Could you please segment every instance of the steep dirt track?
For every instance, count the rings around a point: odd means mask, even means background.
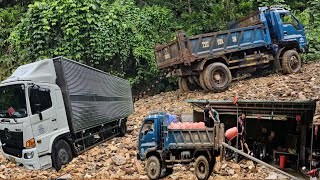
[[[232,99],[234,95],[238,94],[238,99],[249,100],[284,100],[307,99],[320,99],[320,62],[314,62],[304,65],[302,72],[298,74],[290,75],[272,74],[266,77],[255,78],[232,83],[231,87],[227,91],[219,93],[194,92],[186,93],[182,93],[178,91],[163,93],[150,97],[135,102],[135,113],[128,118],[128,125],[132,132],[121,138],[115,138],[103,144],[88,151],[74,159],[71,163],[58,172],[52,169],[39,171],[30,171],[9,162],[0,155],[0,178],[13,178],[17,179],[34,178],[55,178],[66,174],[75,178],[101,178],[106,179],[123,177],[128,179],[135,178],[147,178],[143,169],[143,165],[136,160],[136,152],[138,132],[143,118],[150,112],[154,110],[159,110],[174,113],[182,113],[191,112],[191,106],[183,101],[187,99],[202,99],[223,100]],[[252,162],[243,161],[240,165],[231,162],[220,165],[217,170],[221,175],[210,178],[217,179],[226,179],[222,175],[235,178],[265,178],[270,175],[270,171],[264,167],[258,167],[252,170]],[[176,179],[181,178],[186,179],[196,179],[192,172],[194,168],[190,167],[175,167],[175,173],[167,178]],[[317,114],[320,114],[320,105],[318,103]],[[318,121],[320,122],[320,116]]]

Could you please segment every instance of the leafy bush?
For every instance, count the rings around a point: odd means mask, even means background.
[[[56,56],[64,56],[122,77],[128,78],[132,83],[135,86],[157,75],[157,69],[155,65],[153,47],[158,42],[164,42],[170,27],[171,13],[168,9],[157,6],[150,6],[139,8],[130,0],[101,1],[97,0],[45,0],[30,5],[26,16],[11,34],[9,40],[20,61],[29,62]]]

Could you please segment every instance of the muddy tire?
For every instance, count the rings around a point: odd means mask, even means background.
[[[187,78],[189,83],[193,85],[197,85],[192,76],[188,76],[188,78]]]
[[[147,161],[146,169],[147,173],[147,176],[151,179],[159,179],[161,174],[161,168],[159,160],[156,156],[150,156]]]
[[[230,85],[232,80],[232,76],[230,71],[228,67],[225,64],[218,62],[214,63],[213,63],[207,66],[204,72],[204,81],[207,88],[212,91],[217,92],[223,91],[227,89]]]
[[[197,85],[200,90],[201,88],[199,80],[199,77],[197,76],[192,76]]]
[[[187,78],[179,77],[178,81],[179,89],[183,92],[189,92],[190,90],[188,86],[188,79]]]
[[[301,68],[301,59],[297,51],[293,50],[289,50],[285,52],[282,57],[282,66],[284,73],[289,74],[296,73],[300,72]]]
[[[203,70],[200,74],[199,79],[199,83],[201,88],[205,91],[209,91],[210,90],[206,87],[204,79],[204,72]]]
[[[126,134],[127,130],[127,128],[126,121],[124,120],[122,120],[119,128],[119,136],[122,137]]]
[[[68,164],[72,159],[73,158],[70,146],[69,145],[66,141],[62,140],[58,140],[53,146],[51,157],[52,159],[52,164],[54,168],[58,171],[60,170],[62,166]]]
[[[213,167],[211,166],[210,166],[208,161],[206,157],[202,155],[198,157],[195,162],[195,171],[196,177],[200,180],[207,180],[211,174],[212,170],[210,172],[210,167]]]
[[[198,89],[198,85],[197,84],[191,76],[186,78],[184,77],[179,77],[179,83],[178,81],[179,87],[179,89],[183,92],[188,92],[193,91],[197,89]]]
[[[173,168],[166,168],[166,171],[165,176],[171,175],[173,172]]]

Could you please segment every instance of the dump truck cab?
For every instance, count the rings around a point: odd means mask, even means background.
[[[270,10],[265,10],[264,13],[267,19],[269,29],[271,38],[274,40],[278,40],[280,42],[280,46],[287,47],[287,48],[291,47],[296,48],[301,52],[305,52],[307,49],[307,41],[305,32],[304,27],[302,24],[291,12],[280,7],[271,7]]]
[[[158,114],[152,114],[146,117],[140,129],[139,133],[139,137],[138,148],[139,146],[138,153],[138,159],[139,159],[143,160],[147,158],[147,154],[151,152],[156,152],[158,148],[161,148],[161,141],[160,137],[161,131],[161,126],[166,117],[165,113],[162,113]]]
[[[52,163],[50,154],[52,149],[51,145],[56,137],[69,131],[68,125],[66,119],[66,114],[60,88],[55,83],[55,81],[49,82],[55,78],[49,76],[53,75],[50,73],[52,69],[36,68],[26,65],[17,70],[12,76],[5,81],[1,82],[0,87],[0,106],[0,137],[2,145],[2,149],[6,158],[15,163],[22,164],[29,169],[45,169],[51,167]],[[24,75],[25,69],[32,73]],[[47,61],[45,64],[51,62]]]

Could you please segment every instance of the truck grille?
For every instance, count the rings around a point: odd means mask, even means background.
[[[5,146],[12,147],[22,149],[23,149],[23,132],[17,132],[9,131],[10,135],[11,136],[6,135],[9,133],[4,132],[7,130],[8,132],[7,128],[6,130],[0,130],[0,137],[1,143],[7,145]]]
[[[24,149],[18,149],[6,146],[3,146],[2,148],[4,152],[4,153],[17,157],[22,158],[22,150]]]

